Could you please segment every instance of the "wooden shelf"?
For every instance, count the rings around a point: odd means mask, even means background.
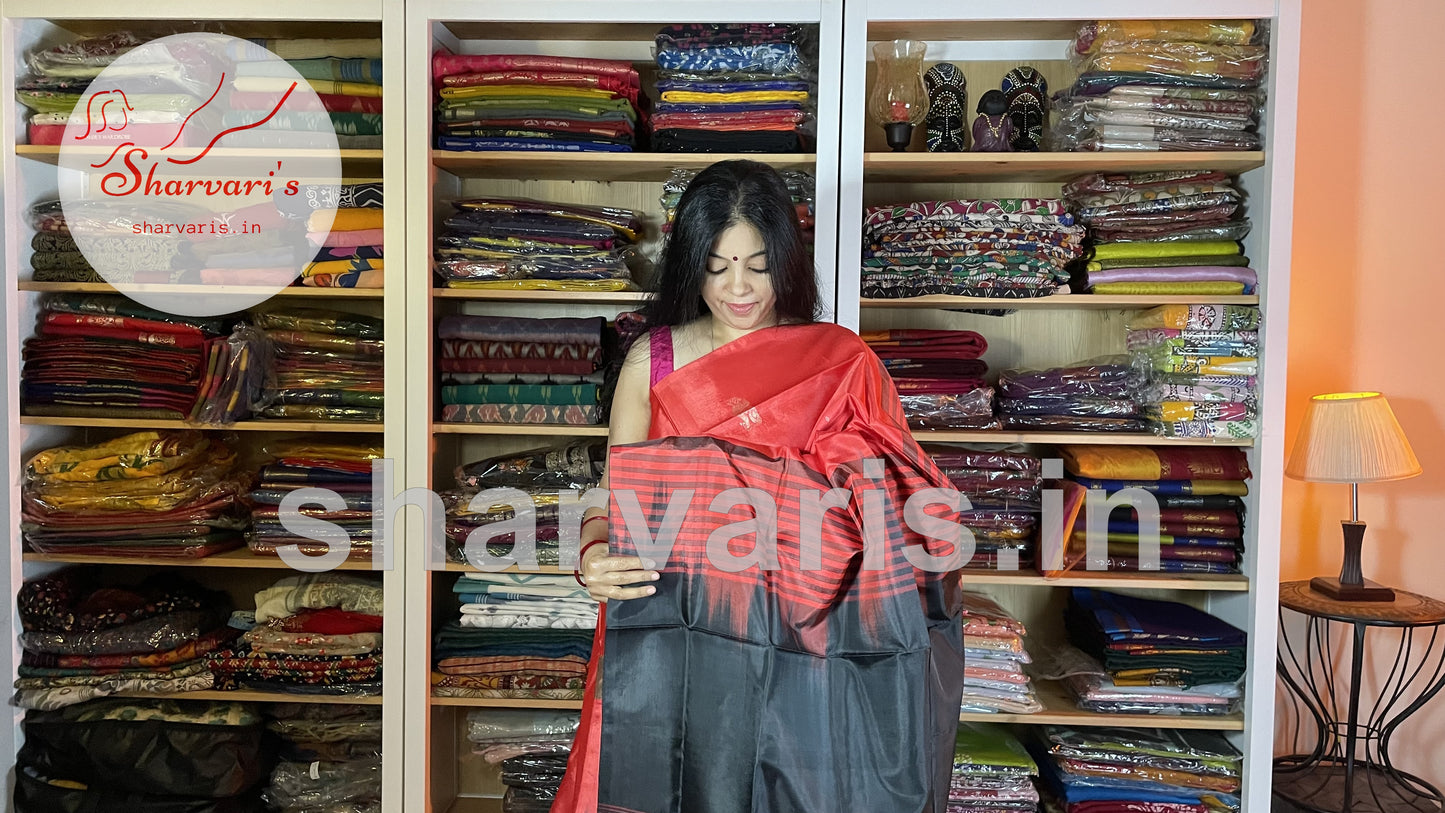
[[[1236,174],[1264,166],[1264,152],[1094,152],[1050,153],[1046,152],[976,153],[875,152],[864,154],[864,180],[871,182],[937,183],[991,181],[1028,182],[1063,182],[1086,174],[1178,170],[1215,170]]]
[[[352,172],[360,170],[379,175],[381,171],[383,151],[379,149],[339,149],[338,154],[342,165]],[[219,158],[263,158],[284,152],[298,161],[305,161],[309,152],[320,153],[324,151],[291,150],[252,148],[218,148],[211,150],[210,155]],[[17,144],[14,151],[18,157],[58,165],[61,148],[57,145],[39,145]],[[87,148],[84,154],[92,152],[101,157],[107,156],[112,148]]]
[[[552,709],[582,709],[582,700],[513,699],[501,698],[482,698],[442,697],[432,696],[429,703],[433,706],[445,706],[491,708]]]
[[[649,294],[642,292],[573,292],[528,290],[499,290],[438,288],[432,290],[433,299],[447,299],[517,303],[578,304],[603,304],[630,305],[642,303]]]
[[[1249,579],[1241,574],[1161,573],[1112,572],[1079,570],[1057,577],[1048,577],[1029,571],[964,570],[962,577],[965,588],[998,585],[1052,587],[1090,587],[1102,589],[1139,588],[1166,590],[1245,592],[1249,590]]]
[[[84,428],[150,429],[195,429],[221,431],[319,432],[334,433],[360,433],[381,434],[384,430],[382,423],[344,422],[320,422],[269,420],[244,421],[222,426],[193,424],[180,420],[65,417],[35,416],[21,415],[19,421],[22,425],[46,425]]]
[[[1255,295],[1192,296],[1176,295],[1113,295],[1068,294],[1042,297],[1015,299],[935,295],[896,299],[860,299],[861,308],[888,309],[908,309],[921,308],[955,310],[1040,310],[1117,309],[1122,310],[1145,309],[1161,305],[1175,304],[1184,305],[1210,304],[1259,305],[1259,297]]]
[[[99,555],[24,553],[21,558],[26,562],[146,566],[263,569],[292,569],[278,556],[253,554],[245,547],[201,558],[152,558]],[[367,560],[348,560],[337,566],[337,570],[372,570],[371,562]]]
[[[383,289],[326,288],[295,286],[284,287],[279,290],[246,286],[224,286],[145,284],[113,286],[108,283],[37,282],[20,280],[17,288],[23,292],[50,293],[75,293],[100,294],[133,292],[140,293],[189,294],[252,296],[259,294],[280,297],[367,299],[381,299],[384,295]]]
[[[987,430],[936,430],[920,429],[912,431],[913,437],[920,442],[961,443],[1024,443],[1057,445],[1064,444],[1123,445],[1132,446],[1151,445],[1252,447],[1256,440],[1252,438],[1174,438],[1142,433],[1078,432],[1022,432]]]
[[[470,434],[493,435],[535,436],[606,437],[609,428],[605,425],[590,425],[518,424],[464,423],[433,422],[432,427],[433,434]]]
[[[1215,716],[1197,715],[1168,715],[1100,713],[1081,710],[1062,684],[1050,681],[1035,681],[1034,686],[1038,699],[1045,709],[1035,714],[988,713],[960,713],[960,721],[1008,723],[1040,725],[1060,725],[1102,727],[1147,727],[1188,729],[1243,730],[1244,722],[1242,713]]]
[[[645,181],[664,182],[673,168],[702,169],[722,160],[745,159],[766,163],[778,169],[812,170],[817,156],[810,154],[633,153],[470,152],[433,150],[433,165],[457,176],[529,180]]]
[[[941,20],[909,19],[905,20],[873,20],[867,24],[867,39],[871,41],[918,38],[922,32],[931,41],[953,40],[967,41],[1065,41],[1073,39],[1082,21],[1062,20]],[[1060,50],[1059,60],[1064,57],[1064,52]]]
[[[113,696],[154,699],[199,700],[214,700],[248,702],[276,702],[322,704],[382,705],[382,695],[349,696],[345,695],[328,695],[240,690],[231,691],[213,690],[198,691],[170,694],[161,694],[134,692],[121,692]]]
[[[501,797],[457,797],[447,809],[447,813],[502,813],[503,809]]]

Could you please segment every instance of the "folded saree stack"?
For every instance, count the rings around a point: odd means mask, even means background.
[[[190,318],[154,311],[121,296],[62,295],[45,300],[35,335],[24,342],[21,394],[24,414],[78,417],[185,419],[192,415],[209,382],[207,365],[213,345],[228,331],[229,321],[218,318]]]
[[[467,738],[476,753],[490,765],[500,765],[502,782],[507,788],[502,800],[502,809],[511,813],[548,813],[559,787],[579,724],[579,713],[564,711],[533,711],[509,709],[488,709],[469,712]]]
[[[881,361],[897,388],[909,424],[917,428],[956,428],[989,429],[998,427],[993,415],[993,391],[984,380],[988,365],[980,358],[987,349],[987,342],[981,334],[971,331],[898,329],[867,332],[859,334]]]
[[[1229,447],[1137,447],[1133,446],[1060,446],[1066,474],[1082,486],[1112,494],[1127,488],[1149,492],[1159,503],[1159,569],[1166,572],[1238,573],[1243,542],[1242,501],[1251,473],[1246,455],[1241,449]],[[1154,540],[1151,526],[1141,522],[1139,509],[1123,504],[1107,517],[1107,569],[1129,571],[1144,569]],[[1087,521],[1076,521],[1069,544],[1077,551],[1087,544]]]
[[[1088,227],[1091,245],[1081,262],[1085,279],[1075,279],[1075,288],[1099,294],[1210,295],[1254,294],[1257,278],[1238,242],[1248,234],[1250,222],[1242,216],[1241,195],[1227,174],[1207,171],[1166,171],[1117,175],[1094,174],[1065,185],[1064,194],[1078,221]]]
[[[459,620],[449,622],[438,631],[434,649],[433,694],[438,696],[545,699],[581,699],[598,606],[571,576],[504,573],[467,573],[452,587],[462,605]]]
[[[1239,810],[1242,754],[1219,732],[1203,730],[1048,726],[1040,728],[1030,745],[1039,766],[1049,807],[1065,813],[1202,813]]]
[[[23,652],[18,672],[16,704],[28,709],[56,709],[120,692],[166,694],[210,689],[214,678],[205,660],[206,654],[234,639],[238,633],[225,625],[228,609],[224,595],[211,592],[172,575],[156,576],[136,586],[102,586],[94,568],[70,568],[23,583],[17,601],[22,631],[19,639]]]
[[[1256,42],[1257,24],[1243,20],[1132,20],[1093,22],[1080,27],[1069,56],[1080,72],[1075,84],[1055,97],[1054,141],[1057,149],[1101,151],[1220,150],[1259,150],[1262,143],[1256,131],[1262,94],[1258,89],[1266,72],[1268,45]]]
[[[1148,427],[1141,417],[1131,389],[1138,376],[1132,371],[1127,358],[1105,358],[1079,364],[1038,370],[1009,369],[1000,374],[998,408],[1000,421],[1005,429],[1025,431],[1144,432]]]
[[[626,209],[500,198],[456,200],[451,203],[457,211],[446,219],[434,245],[434,269],[448,288],[479,289],[584,291],[636,291],[629,264],[636,260],[635,244],[642,239],[642,225],[638,213]]]
[[[230,625],[245,631],[234,647],[213,653],[207,658],[219,688],[306,694],[374,695],[381,691],[382,645],[382,587],[378,578],[332,572],[286,577],[255,594],[255,612],[234,613]]]
[[[912,203],[871,207],[865,211],[862,280],[864,298],[903,298],[937,294],[1000,298],[1030,298],[1055,294],[1070,279],[1065,267],[1079,256],[1085,229],[1076,225],[1061,199],[1023,199],[922,201]]]
[[[1139,397],[1145,414],[1157,435],[1182,437],[1252,438],[1258,436],[1256,385],[1258,369],[1260,310],[1254,306],[1228,305],[1165,305],[1134,315],[1127,323],[1126,341],[1137,367],[1147,371],[1147,382]]]
[[[323,704],[274,703],[268,706],[266,728],[273,735],[279,760],[270,774],[269,783],[262,793],[263,800],[278,813],[315,813],[319,811],[339,811],[343,813],[381,813],[381,755],[382,709],[378,706],[327,703]]]
[[[541,55],[459,55],[440,50],[432,56],[433,84],[439,95],[436,110],[437,149],[460,151],[571,151],[632,152],[641,118],[639,76],[631,62]]]
[[[599,440],[577,440],[572,442],[502,455],[462,465],[455,472],[457,489],[440,494],[447,511],[448,559],[482,567],[481,553],[494,557],[506,557],[514,554],[515,536],[507,524],[516,517],[513,507],[507,504],[472,504],[478,493],[501,488],[521,490],[529,496],[535,508],[535,543],[536,565],[554,567],[559,565],[559,508],[562,494],[572,500],[599,484],[607,444]],[[533,568],[531,562],[516,562],[524,570]],[[468,548],[469,538],[474,539],[474,547]],[[574,521],[581,522],[579,509]]]
[[[375,554],[373,537],[372,462],[383,457],[381,446],[357,443],[286,440],[268,444],[263,450],[272,460],[261,469],[258,484],[249,496],[253,504],[251,527],[247,535],[248,548],[255,554],[277,555],[278,548],[294,545],[304,555],[323,555],[332,548],[329,544],[295,534],[282,520],[280,504],[293,490],[307,488],[328,489],[341,497],[346,506],[334,511],[318,504],[307,504],[297,510],[301,516],[330,523],[346,533],[349,544],[348,558],[369,559]]]
[[[384,285],[384,203],[383,186],[379,181],[325,186],[313,185],[302,187],[300,196],[289,199],[278,192],[273,198],[278,208],[292,216],[306,219],[308,244],[316,253],[303,267],[296,284],[312,287],[381,289]]]
[[[30,260],[32,272],[31,279],[37,282],[74,282],[101,283],[106,282],[84,256],[71,233],[61,203],[58,199],[37,201],[27,211],[28,222],[35,231],[31,241],[32,254]]]
[[[1065,629],[1070,643],[1102,667],[1102,674],[1089,674],[1084,670],[1065,681],[1083,709],[1100,713],[1145,714],[1224,714],[1233,710],[1240,695],[1240,681],[1245,671],[1246,633],[1211,615],[1184,604],[1123,595],[1085,588],[1072,588],[1064,615]]]
[[[442,422],[590,425],[601,422],[602,414],[598,393],[606,363],[603,345],[604,320],[600,317],[533,318],[456,315],[443,317],[438,324],[439,350],[437,362],[441,379]]]
[[[90,83],[117,59],[142,44],[142,40],[129,31],[117,31],[100,36],[76,40],[27,54],[25,62],[31,73],[16,79],[16,99],[31,112],[27,126],[28,144],[59,146],[72,109],[80,102]],[[151,140],[165,134],[157,144],[164,144],[173,136],[187,109],[195,101],[189,92],[168,79],[165,73],[157,72],[149,92],[142,98],[129,97],[132,108],[123,137]],[[122,139],[121,129],[112,132],[91,134],[96,140]],[[139,78],[131,77],[130,81],[139,83]]]
[[[383,320],[358,314],[307,308],[274,308],[256,312],[253,319],[272,345],[275,360],[267,378],[263,399],[266,405],[260,412],[262,418],[292,420],[378,422],[383,419]]]
[[[659,99],[652,116],[652,149],[657,152],[724,153],[802,153],[811,137],[807,126],[811,121],[812,87],[809,78],[816,70],[803,27],[786,24],[685,24],[666,26],[655,36]]]
[[[382,40],[370,38],[309,39],[255,39],[246,44],[235,43],[228,55],[236,61],[222,126],[237,127],[259,121],[277,106],[277,99],[291,87],[297,74],[317,96],[314,105],[307,96],[289,96],[299,101],[274,114],[260,126],[226,135],[226,147],[278,148],[310,148],[316,143],[314,133],[333,130],[338,149],[381,149],[383,128],[382,103]],[[279,55],[285,62],[284,66],[274,58]]]
[[[1024,666],[1031,662],[1023,641],[1027,633],[1023,624],[1008,613],[988,595],[964,590],[963,628],[965,649],[963,711],[972,712],[1027,714],[1042,710]]]
[[[39,553],[160,558],[198,558],[241,546],[246,520],[245,496],[252,478],[237,470],[235,451],[222,439],[197,432],[165,432],[149,431],[124,436],[92,446],[51,448],[34,455],[26,464],[20,520],[22,534],[29,549]]]
[[[1034,761],[1019,740],[1005,727],[997,724],[965,722],[959,724],[955,742],[954,757],[946,813],[1033,813],[1038,810],[1039,796],[1031,778],[1039,772]]]
[[[972,532],[975,544],[974,555],[964,568],[979,569],[1015,570],[1032,567],[1034,562],[1038,519],[1041,503],[1041,461],[1036,455],[1005,449],[979,449],[960,447],[928,446],[926,450],[954,488],[969,499],[970,508],[961,511],[957,521]]]

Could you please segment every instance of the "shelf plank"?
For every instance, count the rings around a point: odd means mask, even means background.
[[[1143,588],[1165,590],[1244,592],[1249,590],[1249,578],[1240,574],[1201,574],[1114,572],[1078,570],[1059,577],[1048,577],[1029,571],[965,570],[962,577],[964,587],[990,586],[997,585],[1051,587],[1092,587],[1102,589],[1125,588]]]
[[[382,705],[382,695],[349,696],[343,695],[326,695],[240,690],[227,691],[221,690],[203,690],[199,691],[169,694],[160,694],[137,692],[122,692],[112,696],[136,698],[188,700],[214,700],[248,702],[276,702],[318,704]]]
[[[20,280],[17,288],[22,292],[47,293],[148,293],[253,296],[257,294],[280,297],[363,299],[381,299],[384,295],[383,289],[326,288],[299,286],[288,286],[279,290],[246,286],[232,286],[141,284],[114,286],[108,283],[86,283],[40,282]]]
[[[544,424],[510,424],[433,422],[432,427],[433,434],[470,434],[493,435],[534,436],[604,437],[608,434],[608,427],[604,425],[590,425],[584,426]]]
[[[50,554],[27,552],[22,555],[23,561],[42,563],[94,564],[141,566],[227,568],[258,569],[291,569],[279,556],[255,555],[245,547],[201,558],[152,558],[106,555]],[[372,567],[370,560],[348,560],[337,566],[337,570],[354,570],[371,571]]]
[[[988,443],[1078,444],[1144,446],[1217,446],[1252,447],[1256,441],[1252,438],[1184,438],[1166,437],[1143,433],[1035,432],[1020,432],[989,430],[933,430],[921,429],[912,431],[913,437],[920,442],[969,443]]]
[[[460,177],[498,178],[523,180],[664,181],[673,168],[701,169],[723,160],[746,159],[766,163],[778,169],[813,170],[816,156],[812,154],[753,154],[625,153],[469,152],[433,150],[433,165]]]
[[[543,303],[564,305],[571,304],[600,304],[631,305],[643,303],[648,295],[643,292],[575,292],[530,290],[503,290],[438,288],[432,290],[433,299],[451,299],[477,301],[490,301],[510,303]]]
[[[80,428],[157,429],[196,429],[220,431],[318,432],[335,433],[358,433],[381,434],[384,430],[383,424],[377,423],[347,422],[321,422],[270,420],[244,421],[222,426],[213,426],[194,424],[178,420],[33,416],[21,415],[19,421],[23,425],[67,426]]]
[[[1144,309],[1167,304],[1191,305],[1208,304],[1259,305],[1259,297],[1255,295],[1194,296],[1174,295],[1116,295],[1067,294],[1032,298],[1016,299],[935,295],[896,299],[860,299],[861,308],[888,309],[913,309],[920,308],[958,310],[964,309],[1005,310],[1045,310],[1112,309],[1125,310]]]
[[[1031,182],[1061,182],[1092,173],[1111,173],[1171,170],[1215,170],[1236,174],[1264,166],[1266,154],[1256,151],[1239,152],[1093,152],[1061,153],[1040,152],[974,153],[875,152],[864,154],[864,180],[871,182],[894,182],[933,183],[988,181]]]
[[[373,169],[379,175],[384,153],[381,149],[339,149],[338,154],[343,166],[349,169]],[[58,165],[61,148],[57,145],[40,145],[16,144],[15,153],[18,157]],[[219,158],[264,158],[273,156],[282,150],[258,148],[218,148],[211,150],[210,155]],[[299,161],[305,161],[308,152],[322,153],[322,151],[289,150],[288,154],[293,155]],[[111,148],[86,148],[84,155],[92,152],[101,157],[108,155]]]
[[[534,569],[520,570],[515,566],[502,571],[487,571],[491,572],[520,573],[534,575],[538,574],[551,575],[571,575],[571,570],[564,570],[557,567],[540,565]],[[446,562],[445,572],[484,572],[470,565],[454,562]]]
[[[457,797],[447,809],[447,813],[500,813],[504,810],[501,797],[474,797],[464,796]]]
[[[1081,21],[1065,20],[956,20],[889,19],[869,21],[867,28],[867,39],[871,41],[917,38],[921,32],[925,32],[930,41],[954,40],[965,41],[1066,41],[1074,39]],[[897,10],[903,16],[909,14],[908,6]],[[879,10],[883,14],[889,14],[887,10]]]
[[[1215,716],[1193,715],[1184,716],[1166,715],[1097,713],[1078,709],[1066,688],[1057,682],[1035,681],[1035,688],[1038,699],[1045,709],[1035,714],[988,713],[965,712],[960,714],[960,721],[1048,725],[1060,725],[1102,727],[1137,727],[1224,730],[1243,730],[1244,722],[1242,713]]]
[[[442,697],[432,696],[429,703],[433,706],[445,706],[491,708],[554,709],[582,709],[582,700],[513,699],[505,698],[482,698]]]

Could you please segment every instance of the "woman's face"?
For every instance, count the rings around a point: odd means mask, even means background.
[[[761,236],[749,223],[743,222],[730,226],[720,234],[709,256],[703,286],[703,298],[714,318],[735,331],[746,332],[775,324],[776,297],[768,269],[765,249]]]

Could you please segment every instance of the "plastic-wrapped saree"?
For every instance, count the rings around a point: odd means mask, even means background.
[[[903,506],[912,494],[949,483],[909,435],[896,392],[878,360],[857,336],[832,324],[767,328],[734,341],[654,384],[650,440],[611,450],[611,550],[622,555],[640,551],[663,565],[655,596],[610,604],[599,632],[580,732],[554,811],[677,813],[836,813],[840,811],[944,811],[963,676],[958,575],[917,569],[908,560],[952,553],[953,545],[915,533],[903,522]],[[768,556],[744,526],[725,527],[755,518],[754,509],[718,497],[733,488],[759,489],[776,501],[776,561],[758,567]],[[801,494],[830,491],[841,508],[807,510]],[[935,504],[928,514],[947,517],[949,510]],[[767,526],[767,509],[756,509],[756,517]]]

